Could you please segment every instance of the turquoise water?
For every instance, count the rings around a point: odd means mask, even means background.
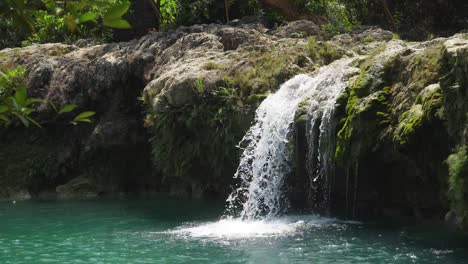
[[[0,203],[0,263],[199,263],[445,263],[468,263],[468,243],[466,239],[437,228],[394,226],[383,226],[378,224],[351,222],[313,216],[292,216],[266,221],[244,222],[233,220],[217,221],[223,209],[222,204],[215,204],[199,201],[163,200],[154,201],[116,200],[117,201],[35,202]]]

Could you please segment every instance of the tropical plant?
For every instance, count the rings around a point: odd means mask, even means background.
[[[159,10],[161,18],[161,24],[163,25],[167,25],[172,24],[175,22],[178,9],[177,8],[177,1],[175,0],[156,0],[157,3],[159,1],[160,6],[160,10]]]
[[[59,111],[52,102],[42,99],[28,96],[26,87],[24,83],[24,75],[26,71],[23,67],[19,66],[18,67],[5,73],[0,70],[0,125],[6,127],[17,121],[26,127],[34,126],[41,127],[40,123],[33,118],[34,113],[37,113],[39,105],[49,105],[58,115],[71,112],[77,108],[77,105],[73,104],[64,105]],[[91,122],[91,117],[95,115],[95,112],[89,111],[85,111],[75,116],[70,122],[71,124],[76,125],[80,122]]]
[[[103,38],[110,34],[109,28],[127,29],[131,27],[128,21],[122,17],[128,12],[131,3],[127,0],[43,0],[39,1],[27,0],[6,0],[0,2],[0,20],[5,22],[0,23],[0,31],[10,32],[7,27],[11,24],[15,26],[17,31],[24,33],[18,35],[26,35],[28,40],[23,43],[28,44],[35,42],[40,42],[38,43],[61,41],[86,37],[87,38],[92,37]],[[17,37],[16,35],[8,34],[7,36]],[[17,40],[5,43],[18,42]]]
[[[205,180],[209,180],[214,177],[219,177],[225,173],[231,173],[237,162],[238,151],[235,147],[250,124],[247,117],[251,115],[253,109],[246,103],[247,99],[240,96],[239,89],[235,89],[228,84],[215,89],[208,89],[202,80],[197,80],[194,85],[194,89],[198,95],[194,102],[162,113],[157,113],[151,116],[148,125],[152,126],[153,136],[151,140],[153,147],[153,157],[155,164],[165,176],[164,180],[179,179],[187,179],[196,172],[195,176]]]

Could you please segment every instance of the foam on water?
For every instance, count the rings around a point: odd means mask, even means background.
[[[346,86],[346,81],[351,73],[355,73],[355,69],[350,67],[351,59],[343,59],[321,69],[314,76],[304,75],[298,75],[283,84],[277,92],[268,96],[259,107],[256,112],[255,123],[249,130],[242,140],[239,145],[244,148],[237,171],[234,178],[238,180],[238,184],[227,200],[227,209],[224,218],[220,221],[180,227],[166,233],[185,237],[200,238],[215,238],[228,239],[290,236],[337,220],[312,215],[296,217],[288,216],[280,217],[287,208],[288,204],[283,189],[286,176],[291,172],[291,162],[288,149],[295,114],[300,103],[306,102],[309,108],[308,115],[310,122],[308,133],[310,139],[317,138],[318,146],[314,146],[311,142],[316,140],[309,140],[311,151],[308,158],[315,163],[309,166],[318,168],[318,174],[325,186],[329,186],[328,176],[334,147],[334,109],[337,98]],[[317,125],[321,126],[318,133],[310,128]]]
[[[331,218],[326,218],[313,215],[307,216],[292,216],[277,218],[266,220],[252,220],[230,219],[225,219],[215,222],[211,222],[189,226],[183,226],[166,232],[164,233],[180,236],[192,238],[227,239],[244,239],[261,238],[280,237],[291,236],[312,228],[339,222],[338,220]]]

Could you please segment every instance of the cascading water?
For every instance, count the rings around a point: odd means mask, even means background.
[[[336,62],[332,69],[328,68],[328,70],[333,72],[333,78],[323,78],[318,87],[314,89],[307,102],[309,106],[307,116],[309,121],[306,127],[306,133],[308,146],[307,161],[306,167],[310,180],[310,187],[314,189],[314,193],[318,196],[315,201],[321,204],[315,204],[315,208],[328,209],[330,199],[333,175],[334,175],[334,158],[336,143],[336,121],[334,117],[336,108],[335,105],[338,98],[346,86],[346,83],[350,75],[357,73],[358,69],[349,66],[351,60],[343,60]]]
[[[334,219],[320,217],[312,215],[308,216],[285,216],[277,217],[287,208],[288,204],[284,190],[286,176],[292,172],[290,152],[294,118],[299,105],[307,105],[309,123],[306,129],[309,150],[307,154],[309,175],[311,180],[311,187],[324,185],[325,189],[330,187],[330,179],[333,172],[333,164],[332,160],[335,146],[335,132],[334,109],[337,98],[344,89],[349,75],[359,71],[351,66],[351,59],[343,59],[323,68],[313,76],[299,75],[284,83],[277,92],[268,96],[257,109],[255,123],[250,129],[239,144],[244,149],[235,177],[239,184],[227,200],[228,205],[223,219],[217,221],[194,226],[184,226],[169,232],[184,237],[223,239],[236,239],[285,236],[291,235],[314,226],[339,221]],[[321,195],[327,195],[327,189]]]
[[[237,171],[234,177],[240,181],[238,188],[233,191],[227,200],[227,213],[231,218],[236,216],[248,220],[273,217],[278,215],[288,206],[282,189],[287,175],[291,172],[291,162],[288,151],[288,143],[291,137],[292,127],[296,110],[301,102],[307,101],[310,108],[308,113],[310,122],[308,133],[309,151],[308,158],[313,164],[308,165],[311,174],[312,181],[322,180],[326,187],[330,185],[329,175],[333,172],[332,160],[334,149],[334,134],[335,123],[333,119],[333,113],[336,100],[345,87],[345,83],[350,73],[354,73],[357,69],[350,67],[351,59],[343,59],[321,69],[315,76],[299,75],[284,83],[277,92],[268,96],[257,109],[255,123],[241,141],[240,146],[245,146]],[[319,133],[315,133],[313,127],[319,125]],[[314,142],[319,142],[316,147]]]

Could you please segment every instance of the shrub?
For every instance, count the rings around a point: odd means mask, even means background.
[[[151,140],[153,151],[153,159],[157,168],[161,170],[164,176],[164,180],[170,180],[175,178],[188,180],[192,177],[197,177],[201,181],[223,176],[227,173],[232,173],[235,168],[239,154],[235,147],[245,132],[249,124],[246,118],[250,110],[234,89],[223,87],[210,91],[206,89],[199,89],[201,81],[195,85],[198,92],[198,96],[195,102],[160,113],[153,114],[153,122],[147,122],[153,124],[153,136]]]
[[[452,154],[448,157],[447,162],[449,170],[449,185],[448,196],[451,203],[451,207],[455,210],[462,215],[467,212],[468,208],[468,161],[467,146],[461,146],[456,149],[455,153]]]

